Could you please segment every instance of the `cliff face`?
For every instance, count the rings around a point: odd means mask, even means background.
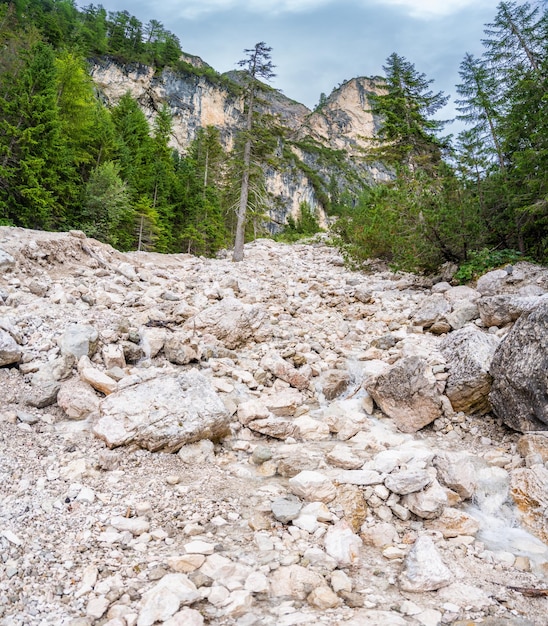
[[[298,216],[300,203],[306,202],[324,219],[324,211],[329,201],[329,187],[358,189],[360,185],[382,179],[387,175],[382,170],[363,163],[363,150],[367,144],[367,138],[374,136],[377,124],[370,110],[368,96],[379,88],[371,78],[356,78],[345,83],[333,92],[322,106],[314,112],[274,90],[267,92],[268,111],[277,116],[288,132],[280,167],[266,169],[267,190],[275,197],[275,204],[270,213],[273,231],[279,229],[286,221],[288,215]],[[122,65],[104,58],[91,65],[91,76],[108,104],[114,106],[127,91],[137,100],[150,122],[166,102],[173,116],[173,133],[172,146],[182,153],[186,151],[200,128],[212,125],[220,130],[222,142],[227,150],[232,148],[236,134],[244,125],[244,102],[233,74],[228,74],[218,80],[206,76],[180,72],[176,73],[169,69],[157,72],[154,68],[138,64]],[[208,67],[197,56],[184,59],[196,67]]]

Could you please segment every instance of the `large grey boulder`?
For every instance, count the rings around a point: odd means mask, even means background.
[[[500,327],[515,321],[525,312],[532,310],[542,299],[546,299],[548,296],[520,296],[512,294],[504,294],[500,295],[492,296],[481,298],[478,302],[478,307],[481,319],[484,325],[488,327],[495,326]]]
[[[489,373],[489,369],[494,353],[500,342],[497,336],[483,332],[474,325],[468,325],[447,336],[441,346],[441,350],[448,364],[449,375],[445,389],[445,393],[449,399],[454,410],[470,413],[483,414],[490,410],[488,396],[491,389],[491,377]]]
[[[409,433],[416,432],[442,415],[442,403],[435,379],[427,362],[419,357],[412,356],[401,360],[386,372],[363,383],[366,389],[384,413],[393,419],[399,430]]]
[[[496,351],[491,364],[490,373],[493,379],[492,388],[489,398],[495,414],[502,419],[504,423],[515,430],[523,432],[539,430],[548,430],[548,299],[543,298],[532,311],[523,314],[503,340]]]
[[[441,319],[445,319],[446,315],[450,313],[451,309],[451,305],[445,297],[444,294],[438,293],[434,293],[423,300],[417,311],[413,314],[413,324],[427,328],[432,326],[437,321]]]
[[[226,298],[218,303],[205,309],[185,323],[185,329],[192,331],[198,330],[212,335],[228,349],[234,349],[247,343],[254,335],[261,325],[266,315],[264,311],[256,306],[242,302],[235,298]]]
[[[110,448],[133,443],[152,451],[162,450],[166,452],[178,451],[183,445],[205,439],[219,439],[227,435],[229,428],[229,415],[222,401],[206,378],[196,370],[192,369],[177,376],[162,376],[113,393],[104,399],[100,405],[100,417],[93,427],[94,434],[105,441]]]

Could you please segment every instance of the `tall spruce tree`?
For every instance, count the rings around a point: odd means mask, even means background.
[[[373,151],[375,157],[392,166],[403,166],[413,169],[430,167],[439,164],[444,144],[438,135],[446,123],[433,117],[449,100],[442,92],[435,93],[429,89],[433,81],[415,69],[414,65],[394,52],[388,58],[384,66],[385,76],[383,83],[383,92],[371,96],[372,112],[381,119],[381,127],[379,133],[380,146]]]
[[[233,261],[238,262],[243,261],[244,250],[246,219],[248,206],[250,175],[251,166],[255,107],[258,93],[261,89],[260,79],[269,80],[275,76],[273,71],[274,67],[271,58],[271,49],[263,42],[259,42],[251,49],[244,50],[248,56],[237,64],[244,69],[244,80],[246,115],[245,140],[242,164],[242,173],[233,256]]]

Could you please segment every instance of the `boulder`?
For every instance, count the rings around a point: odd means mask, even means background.
[[[542,301],[547,299],[547,296],[520,296],[512,294],[503,294],[501,295],[492,296],[481,298],[478,302],[478,307],[481,319],[484,325],[488,327],[496,326],[499,327],[516,321],[523,313],[531,311],[534,308]]]
[[[332,481],[328,477],[321,473],[316,471],[311,471],[305,470],[290,478],[288,482],[289,490],[295,495],[309,501],[330,502],[336,497],[337,493],[336,489]]]
[[[499,338],[494,335],[483,332],[474,325],[468,325],[450,334],[442,343],[441,350],[447,362],[449,375],[445,389],[445,393],[449,399],[454,410],[470,413],[484,414],[490,410],[488,396],[491,389],[491,377],[489,373],[489,369],[494,353],[500,342]]]
[[[330,401],[343,393],[348,387],[350,380],[350,373],[344,370],[335,369],[333,370],[329,370],[324,373],[321,378],[321,388],[326,400]]]
[[[437,387],[437,383],[427,362],[419,357],[413,356],[401,360],[385,373],[364,383],[366,389],[384,413],[393,419],[400,431],[408,433],[416,432],[442,415],[442,403],[440,394]]]
[[[524,313],[511,330],[502,341],[494,354],[490,369],[490,373],[493,379],[492,388],[489,398],[495,414],[509,427],[522,432],[548,430],[548,299],[543,298],[531,312]]]
[[[38,371],[32,375],[30,387],[26,390],[25,397],[26,404],[39,408],[44,408],[56,403],[61,381],[71,376],[74,360],[72,356],[62,356],[41,366]]]
[[[14,257],[7,252],[0,248],[0,270],[4,271],[12,269],[15,265],[15,261]]]
[[[463,535],[474,536],[479,530],[479,522],[474,518],[463,511],[450,507],[446,507],[437,519],[427,522],[424,526],[429,529],[440,532],[444,538],[453,538]]]
[[[275,376],[288,383],[293,387],[300,390],[307,388],[310,380],[309,376],[305,375],[284,359],[275,351],[269,351],[263,358],[260,365],[264,370],[269,371]]]
[[[250,340],[261,325],[265,317],[265,312],[256,306],[244,303],[235,298],[226,298],[218,303],[205,309],[186,322],[184,328],[190,331],[198,330],[212,335],[228,349],[234,349],[243,345]]]
[[[300,565],[295,564],[280,567],[273,572],[270,577],[271,589],[271,595],[274,597],[285,597],[300,600],[304,600],[314,589],[325,584],[323,577],[319,574],[312,571]]]
[[[472,302],[466,302],[462,303],[459,303],[455,306],[453,311],[449,314],[446,317],[448,323],[453,330],[457,330],[465,326],[469,322],[478,318],[479,316],[479,310],[477,304]]]
[[[201,348],[199,344],[198,339],[193,333],[186,331],[172,332],[166,337],[163,348],[166,358],[171,362],[180,365],[184,365],[194,361],[199,361],[201,358]]]
[[[517,443],[517,452],[525,458],[531,455],[537,455],[541,459],[542,463],[548,463],[548,432],[544,434],[527,433],[520,438]]]
[[[402,504],[418,517],[425,519],[434,519],[440,516],[448,503],[448,499],[445,489],[441,486],[437,480],[434,480],[425,490],[411,493],[402,497]]]
[[[326,553],[337,561],[339,567],[346,567],[355,563],[359,557],[359,553],[363,543],[360,537],[354,533],[346,520],[342,520],[329,527],[325,536],[325,549]]]
[[[531,468],[520,468],[511,472],[509,492],[521,514],[520,519],[523,524],[544,543],[548,543],[548,526],[546,522],[546,512],[548,508],[548,469],[541,465],[536,465]]]
[[[223,438],[229,431],[229,415],[222,401],[206,378],[193,368],[176,376],[163,376],[114,392],[100,403],[100,417],[93,427],[94,434],[105,441],[110,448],[133,443],[152,451],[162,450],[168,452],[178,451],[183,445],[207,438],[213,440]]]
[[[384,481],[384,485],[391,491],[400,495],[406,495],[415,492],[420,491],[432,482],[432,477],[428,471],[424,469],[414,469],[412,468],[398,471],[388,475]]]
[[[414,314],[412,319],[413,324],[427,328],[431,327],[436,322],[444,318],[451,310],[451,306],[443,294],[439,293],[435,293],[423,300],[420,306]]]
[[[503,291],[509,276],[508,272],[503,269],[498,269],[486,273],[478,279],[476,286],[476,290],[481,294],[485,296],[498,294]]]
[[[185,574],[177,573],[165,575],[157,584],[143,595],[141,602],[141,607],[137,622],[137,626],[150,626],[159,621],[164,623],[177,612],[182,604],[191,604],[201,597],[196,587]]]
[[[466,499],[472,498],[476,488],[476,470],[470,458],[466,453],[446,452],[440,452],[434,459],[433,463],[437,470],[438,474],[438,478],[443,485],[456,492],[461,498]]]

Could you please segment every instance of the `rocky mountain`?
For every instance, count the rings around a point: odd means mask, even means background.
[[[270,88],[265,96],[269,113],[275,115],[287,132],[284,145],[279,148],[279,164],[266,169],[266,185],[276,200],[270,215],[275,230],[286,222],[287,214],[297,217],[300,204],[305,202],[320,215],[324,215],[333,187],[358,192],[364,184],[384,179],[389,175],[381,166],[363,162],[363,150],[368,146],[368,139],[375,135],[377,123],[370,111],[368,96],[379,89],[377,81],[367,78],[354,78],[338,87],[317,110],[313,111]],[[168,68],[158,72],[152,67],[139,64],[120,64],[111,59],[96,60],[90,65],[91,76],[106,101],[113,106],[127,91],[137,100],[149,119],[153,120],[158,110],[167,103],[173,116],[173,147],[184,154],[200,128],[212,125],[221,130],[221,139],[226,149],[232,149],[236,133],[245,125],[243,117],[244,101],[239,88],[237,71],[219,76],[198,57],[185,56],[189,67],[197,70],[175,72]]]
[[[1,227],[0,236],[0,626],[149,626],[160,623],[170,626],[296,626],[300,624],[395,626],[542,626],[546,625],[548,440],[546,404],[548,270],[525,262],[488,273],[471,286],[456,286],[372,267],[368,273],[348,271],[337,251],[319,238],[313,243],[290,246],[262,239],[246,246],[244,262],[150,253],[121,253],[80,233],[51,233]]]

